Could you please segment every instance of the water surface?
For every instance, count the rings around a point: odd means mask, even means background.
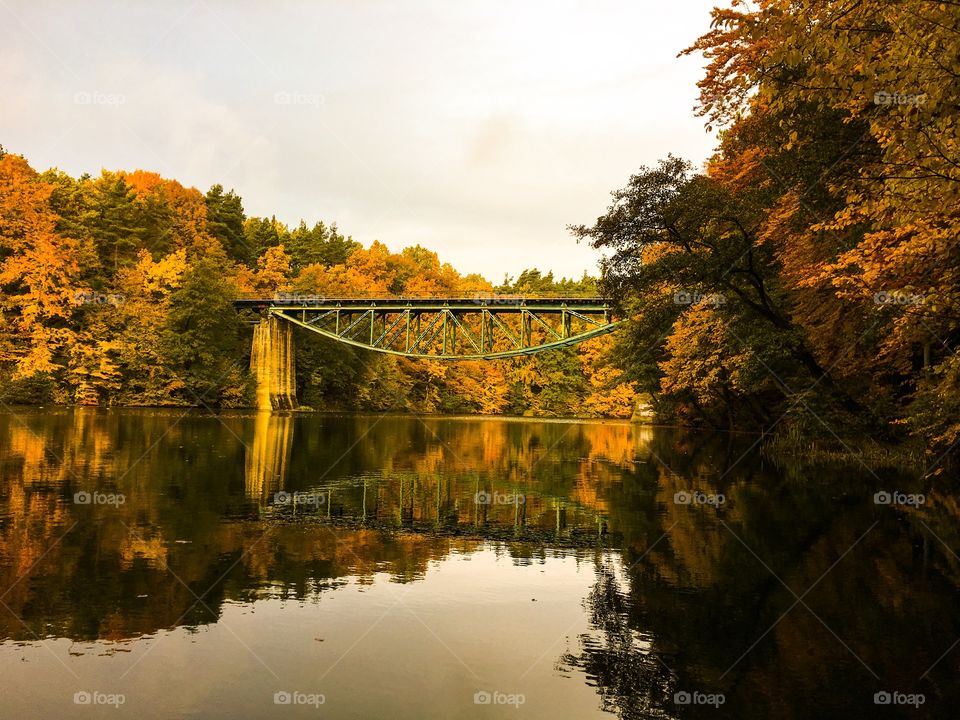
[[[205,414],[147,410],[16,410],[0,415],[0,712],[10,718],[346,718],[949,717],[957,705],[960,626],[960,508],[953,494],[851,463],[849,467],[802,471],[761,455],[752,436],[708,436],[613,423],[338,415]],[[923,504],[877,504],[876,492],[924,493]]]

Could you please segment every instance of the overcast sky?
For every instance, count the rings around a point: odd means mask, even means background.
[[[368,2],[59,2],[0,0],[0,145],[25,156],[38,171],[55,165],[73,175],[107,169],[148,169],[204,190],[217,181],[241,195],[248,215],[275,215],[285,223],[331,221],[365,244],[377,238],[393,249],[418,243],[435,250],[461,272],[481,272],[493,281],[533,266],[567,276],[596,271],[597,252],[574,241],[565,229],[569,223],[589,223],[606,209],[610,191],[625,184],[631,173],[671,152],[702,163],[716,143],[692,112],[703,60],[675,56],[709,27],[709,10],[718,0],[527,1],[463,0]]]

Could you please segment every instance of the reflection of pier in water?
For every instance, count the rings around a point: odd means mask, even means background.
[[[283,489],[291,455],[293,434],[293,419],[290,415],[265,412],[258,412],[254,422],[254,432],[252,440],[247,447],[245,462],[245,484],[247,497],[264,500]]]

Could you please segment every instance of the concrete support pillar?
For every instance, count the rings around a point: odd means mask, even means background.
[[[295,392],[294,353],[292,326],[272,316],[261,320],[254,330],[251,357],[251,371],[256,379],[256,405],[259,410],[286,410],[295,409],[298,405]]]

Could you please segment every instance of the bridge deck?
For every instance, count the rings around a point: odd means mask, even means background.
[[[602,310],[608,308],[608,303],[601,297],[570,297],[506,296],[500,295],[465,297],[328,297],[299,293],[287,293],[272,297],[244,297],[234,300],[234,305],[240,308],[262,309],[267,308],[284,308],[357,307],[385,309],[404,309],[408,308],[427,309],[466,309],[482,307],[504,309],[512,308],[545,309],[580,308]]]

